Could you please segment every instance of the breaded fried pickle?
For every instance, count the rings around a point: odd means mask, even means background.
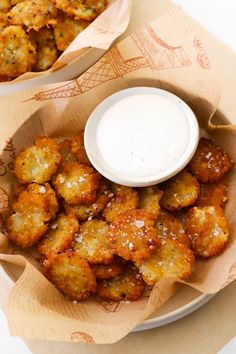
[[[53,26],[56,43],[58,50],[63,51],[64,51],[80,32],[84,30],[90,23],[90,22],[82,20],[74,20],[73,18],[69,17],[64,14],[60,14],[60,18],[57,18],[57,23]]]
[[[105,10],[106,6],[106,0],[53,0],[53,2],[56,6],[56,7],[64,12],[68,15],[73,17],[76,19],[92,20],[96,18],[99,14]]]
[[[124,300],[130,300],[132,301],[137,300],[141,297],[143,293],[145,288],[145,284],[143,280],[136,267],[132,265],[128,265],[124,273],[121,274],[115,278],[101,281],[98,281],[97,285],[97,289],[96,291],[99,296],[105,299],[110,300],[117,301]]]
[[[4,12],[4,13],[8,12],[11,6],[10,1],[11,0],[0,0],[0,12]]]
[[[103,180],[99,189],[97,193],[97,198],[93,204],[87,205],[79,204],[81,205],[71,205],[66,203],[65,202],[64,207],[66,214],[72,214],[76,216],[80,221],[84,221],[96,215],[102,210],[103,210],[105,206],[109,200],[113,195],[109,190],[105,182]]]
[[[46,183],[45,185],[41,185],[34,183],[28,185],[26,189],[21,191],[19,194],[18,199],[18,203],[21,204],[21,207],[26,208],[26,206],[31,205],[31,210],[35,204],[37,208],[41,206],[43,207],[44,215],[44,220],[47,221],[54,217],[59,207],[55,192],[54,191],[51,187],[50,184]]]
[[[78,162],[74,162],[63,165],[60,174],[58,174],[53,182],[56,188],[58,195],[64,198],[67,203],[72,205],[83,204],[90,204],[94,203],[97,197],[97,192],[100,186],[100,182],[101,176],[91,167],[83,165]]]
[[[12,79],[26,72],[31,70],[36,61],[35,49],[32,45],[27,34],[25,33],[24,29],[19,26],[7,26],[0,31],[0,80],[5,80]]]
[[[103,217],[105,217],[108,222],[111,222],[115,220],[118,215],[128,210],[134,209],[137,208],[138,204],[138,193],[134,188],[130,187],[123,186],[113,183],[111,185],[112,192],[115,194],[107,204],[103,211]]]
[[[113,255],[114,253],[109,245],[108,237],[107,236],[109,225],[105,221],[99,220],[90,220],[92,221],[87,221],[82,224],[81,225],[79,233],[76,236],[74,240],[73,247],[74,250],[79,253],[80,256],[85,259],[90,263],[94,264],[101,263],[106,264],[110,263],[113,259]]]
[[[160,209],[159,202],[163,194],[163,190],[162,192],[158,187],[159,186],[151,186],[149,187],[141,188],[139,189],[140,203],[139,205],[141,209],[143,209],[154,214],[157,218],[160,213]]]
[[[15,243],[18,247],[23,248],[30,247],[37,243],[42,236],[47,230],[47,224],[45,223],[42,211],[40,207],[37,211],[34,207],[33,211],[30,210],[30,207],[26,208],[21,211],[17,211],[8,218],[7,224],[9,239]]]
[[[56,171],[61,161],[61,155],[58,150],[58,145],[53,139],[45,137],[39,137],[35,139],[35,145],[25,148],[19,153],[14,162],[14,173],[21,183],[29,183],[34,182],[42,184],[49,180]]]
[[[137,263],[141,263],[152,255],[154,251],[159,245],[160,242],[157,236],[156,231],[153,226],[154,224],[155,218],[152,213],[143,210],[133,209],[125,212],[119,215],[115,221],[110,224],[109,231],[109,238],[111,246],[118,255],[126,260],[131,260]]]
[[[24,25],[28,30],[33,29],[37,31],[41,28],[46,26],[56,24],[57,8],[53,4],[51,0],[24,0],[15,5],[9,12],[10,23],[17,25]]]
[[[91,293],[95,292],[96,288],[96,279],[93,271],[85,260],[80,257],[78,253],[75,253],[71,251],[67,251],[67,252],[55,255],[50,256],[44,264],[44,273],[55,286],[65,295],[70,299],[79,301],[87,298]]]
[[[81,131],[72,139],[71,144],[71,149],[72,153],[76,156],[77,161],[82,164],[89,165],[87,166],[91,165],[86,153],[84,145],[84,133],[85,132]]]
[[[191,208],[187,215],[186,220],[186,226],[187,232],[192,242],[192,248],[195,254],[196,255],[201,257],[206,258],[220,254],[224,249],[229,236],[229,232],[228,228],[227,221],[224,215],[223,209],[219,207],[209,206],[203,207],[195,207]]]
[[[227,201],[226,187],[226,183],[220,182],[221,181],[214,183],[204,183],[200,184],[200,193],[196,203],[197,206],[219,206],[224,207],[224,206]]]
[[[18,201],[13,206],[14,214],[10,216],[7,222],[8,231],[10,240],[22,248],[30,247],[37,243],[42,236],[47,230],[47,223],[55,214],[58,208],[55,192],[51,188],[49,184],[43,186],[35,184],[30,184],[27,188],[19,194]]]
[[[39,253],[45,257],[49,257],[49,255],[54,254],[61,253],[65,251],[70,248],[71,248],[71,244],[75,233],[79,230],[79,225],[77,220],[74,216],[70,215],[66,215],[60,214],[53,222],[50,226],[48,231],[40,242],[38,247]]]
[[[178,210],[184,207],[186,207],[194,204],[199,194],[199,184],[196,178],[189,173],[185,169],[178,174],[167,181],[161,184],[161,188],[164,192],[164,194],[160,200],[160,204],[164,209],[171,210]]]
[[[188,248],[190,245],[190,240],[188,236],[185,231],[184,227],[178,219],[168,212],[164,210],[161,210],[161,212],[155,224],[156,229],[158,237],[162,239],[166,239],[166,238],[175,240],[180,243],[186,245]]]
[[[221,147],[217,146],[210,140],[205,138],[201,138],[197,149],[195,154],[190,162],[188,166],[190,171],[194,175],[202,182],[213,182],[217,181],[222,178],[223,175],[231,169],[233,163],[230,157]]]
[[[121,274],[124,268],[124,264],[120,261],[115,259],[115,260],[108,264],[94,264],[92,267],[96,276],[96,278],[104,280],[114,278]]]
[[[38,31],[31,30],[30,33],[30,38],[32,42],[36,45],[37,53],[37,61],[35,67],[34,65],[34,70],[37,71],[41,71],[46,70],[52,66],[56,60],[58,55],[55,40],[53,33],[53,31],[49,28],[43,28]]]
[[[148,260],[144,261],[144,263],[139,266],[139,269],[145,282],[149,285],[154,285],[162,278],[172,276],[176,276],[182,279],[188,279],[191,275],[194,262],[194,257],[193,253],[189,248],[175,240],[170,238],[161,239],[161,245]]]

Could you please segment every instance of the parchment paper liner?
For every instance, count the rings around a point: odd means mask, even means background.
[[[108,0],[108,8],[99,16],[84,30],[78,35],[57,60],[50,69],[40,72],[28,72],[19,76],[15,79],[7,82],[0,82],[0,87],[6,85],[13,85],[22,81],[25,80],[42,77],[48,75],[52,72],[71,63],[76,59],[80,58],[82,59],[85,54],[89,55],[93,48],[97,48],[107,50],[111,45],[126,29],[129,23],[132,0]]]
[[[10,200],[14,179],[11,173],[12,160],[21,147],[32,143],[35,135],[46,134],[53,137],[70,136],[83,126],[88,116],[100,101],[112,93],[128,87],[141,85],[161,87],[177,94],[189,104],[198,116],[200,126],[205,129],[210,128],[208,132],[216,142],[223,146],[236,162],[235,126],[216,126],[211,119],[219,102],[219,92],[204,41],[204,37],[199,38],[197,33],[193,32],[192,20],[179,9],[175,8],[154,22],[124,40],[110,50],[101,60],[75,81],[62,84],[50,85],[38,89],[28,90],[10,97],[0,98],[3,117],[8,117],[8,124],[2,128],[0,147],[3,151],[1,158],[1,203],[3,215],[7,210]],[[11,255],[1,254],[0,259],[4,261],[5,269],[11,263],[24,267],[24,271],[16,283],[10,294],[6,308],[11,334],[29,338],[66,341],[78,341],[88,343],[111,343],[120,339],[151,314],[155,309],[166,301],[179,287],[179,280],[174,278],[162,279],[155,287],[149,297],[145,297],[137,302],[117,304],[90,300],[76,304],[67,301],[38,271],[29,260],[20,255]],[[229,198],[226,209],[231,235],[229,244],[221,256],[205,261],[197,261],[195,275],[188,284],[204,293],[215,293],[233,281],[236,277],[235,206],[236,200],[235,169],[230,173]],[[6,248],[6,239],[2,236],[2,246]]]

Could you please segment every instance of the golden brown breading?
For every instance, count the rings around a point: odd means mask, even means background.
[[[43,272],[56,287],[65,295],[70,299],[79,301],[87,298],[91,293],[95,292],[96,288],[96,279],[93,271],[85,260],[80,257],[78,253],[75,253],[71,251],[67,251],[67,252],[55,255],[50,256],[44,263]]]
[[[194,204],[199,194],[199,190],[200,188],[197,179],[185,170],[183,170],[175,176],[160,185],[164,192],[164,194],[160,200],[160,204],[164,209],[171,210],[178,210],[184,207],[186,207]]]
[[[0,31],[2,31],[4,27],[8,26],[9,25],[8,18],[6,14],[2,12],[0,12]]]
[[[36,47],[37,57],[37,61],[35,67],[34,65],[34,70],[37,71],[41,71],[46,70],[52,66],[57,59],[58,55],[55,40],[52,29],[48,28],[43,28],[38,31],[31,30],[29,33],[32,42]]]
[[[74,251],[78,252],[81,257],[85,259],[92,264],[99,264],[97,263],[106,264],[112,262],[114,255],[114,251],[110,248],[109,241],[107,236],[109,225],[105,221],[101,220],[97,220],[93,220],[87,221],[82,224],[81,225],[79,233],[76,235],[73,243],[73,247]]]
[[[99,14],[105,10],[106,6],[106,0],[85,0],[87,1],[81,0],[52,0],[56,7],[64,12],[68,15],[73,17],[76,19],[82,19],[90,21],[91,20],[95,19]]]
[[[21,183],[29,183],[34,182],[42,184],[49,180],[56,171],[61,161],[61,155],[58,150],[59,148],[57,143],[53,139],[45,137],[39,137],[35,139],[35,145],[25,148],[19,153],[14,162],[14,173]]]
[[[90,23],[89,21],[81,20],[77,20],[77,21],[72,18],[65,15],[65,14],[61,13],[59,17],[57,17],[57,24],[53,27],[57,47],[59,51],[64,51],[80,32],[84,30]]]
[[[190,247],[190,240],[182,224],[178,219],[168,212],[164,210],[161,210],[160,214],[155,224],[155,225],[157,232],[158,237],[162,239],[166,239],[166,238],[175,240],[182,244],[187,245],[185,246]]]
[[[40,207],[37,211],[35,206],[32,211],[28,205],[28,209],[26,206],[22,211],[17,211],[8,218],[7,222],[7,226],[9,239],[15,243],[18,247],[23,248],[30,247],[37,243],[39,240],[47,230],[47,224],[45,224],[43,213]]]
[[[30,42],[28,35],[25,33],[24,29],[19,26],[9,26],[1,28],[0,35],[0,79],[1,81],[12,79],[26,72],[31,70],[36,61],[36,56],[35,49]]]
[[[154,227],[155,218],[152,213],[150,213],[144,210],[133,209],[125,212],[119,215],[114,222],[110,224],[109,231],[109,235],[108,235],[111,246],[118,255],[126,260],[131,260],[137,263],[142,263],[145,259],[150,258],[154,251],[159,245],[160,242],[157,236],[156,231]]]
[[[139,270],[145,282],[149,285],[154,285],[162,278],[172,276],[176,276],[182,279],[186,279],[190,277],[192,273],[194,261],[195,261],[193,253],[189,248],[175,240],[170,238],[161,239],[161,245],[154,253],[151,258],[147,260],[139,266]]]
[[[61,253],[72,247],[71,246],[74,235],[79,229],[79,224],[76,218],[72,215],[68,215],[60,214],[53,222],[50,226],[48,231],[40,242],[38,248],[40,254],[44,257],[48,257],[53,254]]]
[[[55,193],[47,182],[45,186],[34,183],[27,186],[27,188],[19,193],[18,201],[13,204],[13,209],[15,213],[9,218],[7,224],[8,226],[9,238],[21,248],[30,247],[37,243],[42,236],[48,229],[47,222],[53,217],[54,217],[58,209],[58,204]]]
[[[11,6],[10,1],[11,0],[0,0],[0,12],[4,12],[5,13],[9,11]]]
[[[115,301],[126,300],[134,301],[139,299],[143,293],[145,288],[145,284],[142,278],[137,269],[134,265],[129,264],[124,272],[115,278],[110,279],[106,280],[98,281],[97,285],[97,289],[96,291],[98,295],[102,298]]]
[[[188,234],[191,239],[192,244],[192,248],[195,254],[196,255],[201,257],[206,258],[220,254],[224,249],[229,236],[227,221],[224,215],[223,209],[219,207],[211,206],[206,206],[202,207],[194,207],[190,209],[187,215],[186,220],[186,229]]]
[[[139,191],[139,198],[140,202],[139,207],[149,212],[153,213],[156,218],[160,213],[160,209],[159,202],[163,194],[163,190],[162,192],[158,187],[159,186],[149,186],[151,187],[140,188]]]
[[[71,144],[71,148],[72,152],[76,157],[77,161],[83,164],[90,166],[91,164],[87,156],[84,145],[84,131],[81,131],[72,139]]]
[[[115,259],[112,263],[106,264],[95,264],[91,267],[94,271],[96,278],[103,280],[108,279],[114,278],[121,274],[124,269],[124,263],[122,263],[119,259]]]
[[[138,193],[134,188],[130,187],[123,186],[113,183],[111,185],[112,192],[115,194],[107,204],[103,211],[103,216],[108,222],[112,222],[116,219],[118,215],[128,210],[134,209],[138,207]]]
[[[192,174],[196,176],[202,183],[209,182],[213,182],[217,181],[222,178],[223,175],[231,169],[233,162],[230,157],[221,147],[217,146],[210,140],[205,138],[201,138],[197,149],[193,157],[188,166],[188,167]]]
[[[200,193],[198,198],[196,202],[196,206],[219,206],[224,207],[225,203],[227,202],[226,187],[226,183],[222,182],[218,181],[220,182],[212,183],[205,183],[200,184]]]
[[[18,198],[18,202],[13,205],[13,210],[22,210],[27,208],[29,204],[31,207],[31,211],[35,205],[36,209],[41,208],[43,215],[44,221],[48,221],[54,217],[59,207],[55,192],[47,182],[45,185],[41,185],[34,183],[28,185],[26,189],[20,192]]]
[[[10,22],[15,25],[24,25],[28,30],[33,29],[37,31],[41,28],[47,26],[52,25],[56,23],[57,9],[53,4],[51,0],[25,0],[18,3],[10,10],[9,15]]]
[[[66,214],[72,214],[76,216],[80,221],[84,221],[95,216],[96,215],[102,210],[113,195],[108,188],[105,182],[102,179],[101,185],[97,193],[97,198],[93,204],[89,205],[73,205],[73,206],[66,203],[65,202],[64,207]]]
[[[11,7],[12,7],[21,2],[25,0],[10,0],[10,3]]]
[[[98,174],[94,168],[84,165],[83,165],[78,162],[73,162],[63,165],[60,174],[58,174],[53,182],[56,188],[58,195],[64,198],[67,203],[72,205],[83,204],[90,204],[94,203],[97,197],[97,192],[100,186],[101,175]]]

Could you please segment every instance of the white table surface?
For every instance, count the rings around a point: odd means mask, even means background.
[[[236,51],[236,23],[235,19],[236,9],[236,0],[230,0],[218,1],[214,0],[172,0],[177,4],[181,5],[188,13],[202,24],[209,30],[234,50]],[[0,354],[31,354],[31,352],[23,341],[20,338],[10,337],[5,316],[0,309]],[[219,354],[232,354],[236,352],[236,339],[233,339],[228,345],[219,352]],[[51,354],[45,352],[42,354]]]

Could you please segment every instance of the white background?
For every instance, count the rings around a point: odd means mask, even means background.
[[[236,22],[235,18],[236,14],[236,0],[230,0],[219,1],[213,0],[174,0],[174,2],[182,6],[190,15],[196,19],[219,38],[236,51]],[[25,344],[21,339],[9,336],[9,334],[5,317],[2,311],[0,309],[0,353],[3,354],[32,354],[31,353]],[[219,353],[221,354],[230,354],[236,353],[236,341],[232,341],[228,346]],[[41,354],[51,354],[45,352]]]

